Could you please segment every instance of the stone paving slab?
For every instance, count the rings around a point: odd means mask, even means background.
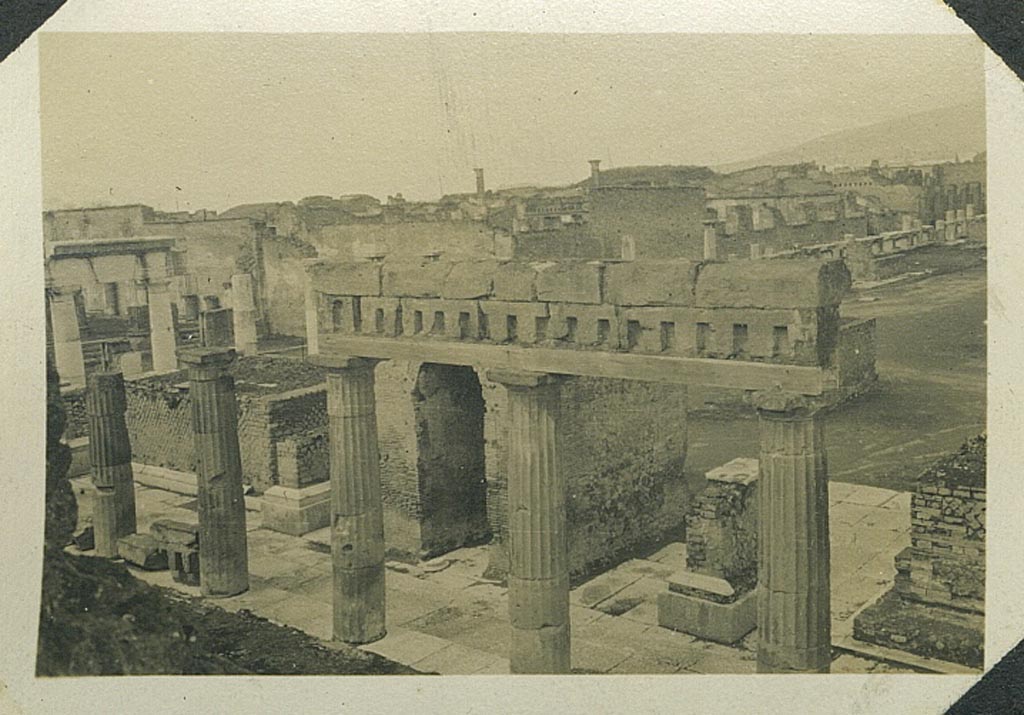
[[[673,542],[644,558],[632,559],[572,590],[570,597],[573,667],[576,672],[613,673],[754,673],[756,637],[748,636],[738,648],[713,644],[657,626],[656,594],[667,588],[664,579],[685,567],[686,545]],[[389,634],[383,639],[362,648],[420,669],[446,673],[507,673],[509,636],[506,589],[482,577],[488,561],[485,546],[455,551],[432,565],[443,567],[433,572],[421,565],[388,562],[386,604]],[[848,638],[854,613],[890,584],[895,573],[892,558],[909,540],[909,494],[833,482],[830,487],[832,525],[833,629],[838,639]],[[254,613],[325,639],[330,639],[332,588],[328,528],[298,538],[260,528],[259,513],[247,509],[251,586],[249,592],[216,602],[227,610],[249,609]],[[140,531],[160,517],[196,522],[196,511],[181,508],[193,498],[139,485],[137,491]],[[882,672],[878,669],[900,670],[863,655],[846,655],[836,664],[836,672]],[[197,596],[200,589],[175,583],[168,572],[134,572],[143,580]],[[83,522],[89,519],[88,489],[79,494]]]

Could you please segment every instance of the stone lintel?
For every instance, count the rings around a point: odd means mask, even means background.
[[[236,352],[234,348],[215,346],[183,349],[178,352],[178,357],[182,364],[189,368],[199,368],[228,367],[236,358]]]
[[[380,358],[361,357],[326,354],[307,355],[306,361],[310,364],[330,370],[365,369],[371,369],[379,362],[384,360]]]
[[[557,374],[501,369],[488,369],[486,373],[486,379],[510,387],[530,388],[556,384],[566,376]]]
[[[759,476],[759,460],[755,458],[744,458],[740,457],[732,460],[707,472],[705,476],[708,481],[746,486],[755,483]]]

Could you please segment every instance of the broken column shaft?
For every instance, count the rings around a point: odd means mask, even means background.
[[[565,504],[565,485],[558,461],[557,434],[560,377],[545,374],[495,371],[488,372],[488,379],[505,385],[508,393],[509,426],[508,433],[508,517],[510,564],[509,587],[509,606],[511,629],[510,667],[512,673],[569,673],[570,666],[569,588]]]
[[[70,290],[63,291],[52,288],[49,292],[49,299],[54,352],[56,365],[61,381],[79,386],[85,384],[85,370],[83,352],[78,321],[78,314],[74,298],[74,292]]]
[[[383,508],[379,464],[374,386],[375,360],[317,355],[310,361],[327,369],[331,503],[331,550],[333,569],[333,639],[353,644],[370,643],[385,636],[385,588]]]
[[[249,274],[236,274],[231,278],[232,294],[232,308],[235,348],[241,355],[255,355],[258,350],[257,327],[257,315],[252,278]]]
[[[136,532],[136,510],[131,458],[131,447],[125,419],[126,401],[123,377],[120,372],[99,372],[89,375],[86,394],[86,401],[92,481],[95,488],[93,506],[93,524],[96,554],[105,557],[116,557],[118,553],[118,539]]]
[[[151,339],[151,349],[154,372],[171,372],[178,368],[176,352],[176,330],[172,305],[169,278],[161,276],[153,276],[146,281],[146,286]]]
[[[246,520],[242,479],[242,472],[237,430],[238,422],[234,380],[227,370],[235,358],[234,350],[219,348],[198,348],[181,352],[180,359],[188,370],[195,448],[198,464],[198,499],[200,576],[202,595],[213,597],[227,597],[246,591],[249,586],[247,554]]]
[[[815,405],[803,397],[772,391],[757,396],[760,429],[759,550],[758,672],[829,672],[831,662],[830,565],[828,506],[828,482],[822,418]]]

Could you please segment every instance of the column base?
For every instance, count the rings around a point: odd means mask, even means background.
[[[386,635],[385,620],[385,571],[383,563],[370,567],[354,569],[334,569],[333,617],[333,639],[354,645],[371,643],[381,639]]]
[[[510,672],[516,674],[567,674],[571,672],[570,661],[570,627],[568,623],[558,626],[548,626],[537,629],[523,629],[511,628]]]

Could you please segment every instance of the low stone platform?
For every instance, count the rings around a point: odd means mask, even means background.
[[[508,591],[499,583],[482,577],[488,562],[487,547],[464,548],[428,562],[415,565],[389,561],[387,565],[387,637],[363,648],[422,671],[449,674],[495,674],[508,672]],[[672,543],[642,558],[631,559],[575,588],[570,595],[573,671],[579,673],[678,674],[713,673],[755,673],[756,630],[731,647],[657,626],[656,595],[666,589],[665,579],[686,567],[686,544]],[[251,590],[237,596],[212,602],[228,610],[246,609],[280,624],[295,627],[325,641],[330,639],[332,579],[327,528],[298,537],[263,529],[259,500],[246,497]],[[905,496],[886,490],[833,483],[831,500],[833,563],[833,632],[850,632],[852,625],[843,622],[877,595],[893,578],[893,556],[908,543]],[[196,520],[195,498],[139,485],[136,489],[139,530],[144,532],[157,519]],[[833,660],[833,673],[914,672],[920,670],[845,653]],[[131,569],[138,578],[199,597],[199,588],[174,581],[171,572]],[[90,490],[75,480],[82,528],[90,523]]]

